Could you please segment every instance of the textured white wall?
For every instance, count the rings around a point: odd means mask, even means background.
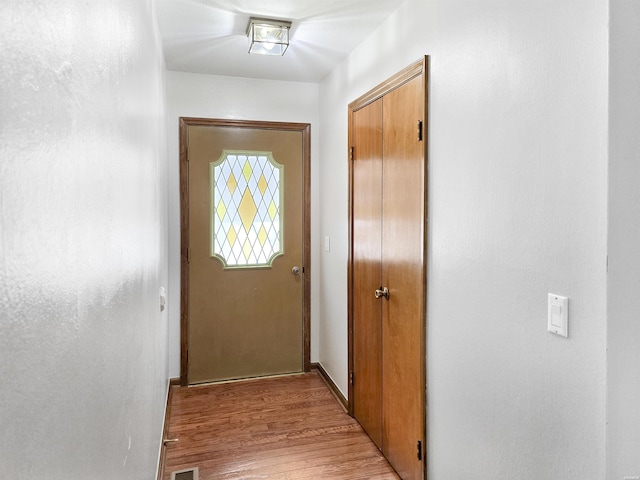
[[[640,476],[640,250],[639,246],[640,232],[640,113],[640,2],[633,0],[611,0],[610,6],[609,189],[609,239],[608,309],[607,434],[607,479],[618,480],[628,477]]]
[[[169,307],[170,329],[170,377],[179,377],[180,373],[180,211],[179,188],[179,117],[195,117],[307,123],[311,124],[311,269],[311,340],[311,361],[317,361],[318,341],[318,293],[319,289],[318,246],[319,193],[318,183],[320,167],[319,156],[319,88],[318,84],[214,76],[176,72],[167,72],[169,193],[169,264],[170,272]]]
[[[166,159],[163,64],[151,1],[8,0],[0,10],[0,304],[0,478],[59,479],[152,479],[157,467],[167,383],[167,319],[159,310],[158,291],[167,282]]]
[[[347,388],[346,308],[347,212],[347,103],[424,54],[431,55],[429,139],[428,379],[429,474],[431,479],[601,480],[605,475],[606,276],[608,8],[605,1],[438,1],[408,0],[321,84],[320,96],[322,129],[320,194],[322,201],[319,235],[332,235],[332,251],[320,257],[320,361],[345,393]],[[546,331],[547,292],[570,297],[569,339],[554,336]]]

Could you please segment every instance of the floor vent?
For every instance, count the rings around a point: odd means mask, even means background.
[[[171,480],[198,480],[199,476],[198,475],[198,469],[197,467],[191,468],[183,470],[172,472],[171,476]]]

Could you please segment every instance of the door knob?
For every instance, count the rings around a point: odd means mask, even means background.
[[[297,275],[296,276],[300,274],[300,268],[298,266],[294,266],[291,271],[293,275]]]
[[[382,297],[385,297],[388,301],[389,297],[389,291],[387,287],[382,287],[381,285],[380,289],[375,290],[375,298],[378,299]]]

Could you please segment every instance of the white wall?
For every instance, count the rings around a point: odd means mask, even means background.
[[[319,286],[318,261],[318,223],[319,193],[318,182],[320,169],[319,154],[319,88],[317,84],[227,77],[175,72],[167,72],[169,193],[169,258],[170,280],[169,296],[170,338],[170,377],[180,377],[180,213],[179,180],[179,117],[194,117],[307,123],[311,124],[311,316],[311,362],[317,361],[318,341],[318,296]]]
[[[613,480],[640,475],[640,249],[637,242],[640,237],[640,139],[638,132],[640,125],[640,2],[633,0],[611,0],[610,5],[609,187],[609,239],[608,309],[607,434],[607,478]]]
[[[606,279],[608,3],[588,0],[497,1],[409,0],[320,84],[321,125],[320,236],[332,235],[332,251],[320,256],[320,360],[344,393],[347,389],[346,292],[347,235],[347,103],[424,54],[430,54],[428,325],[428,471],[431,480],[479,479],[574,480],[604,479],[605,472]],[[568,340],[546,332],[547,292],[570,297],[570,335]]]
[[[158,290],[167,280],[166,159],[163,64],[151,1],[88,2],[79,0],[5,0],[0,11],[0,307],[0,477],[39,479],[153,479],[157,466],[168,376],[166,315],[159,312]]]

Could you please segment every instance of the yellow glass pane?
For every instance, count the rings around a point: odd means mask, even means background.
[[[223,200],[220,200],[217,207],[217,213],[221,221],[223,219],[226,212],[226,207]]]
[[[246,239],[243,246],[243,252],[245,260],[246,261],[248,262],[250,256],[252,251],[252,247],[248,239]]]
[[[234,192],[237,187],[237,181],[233,173],[231,173],[227,182],[227,187],[229,191],[229,192],[232,196]]]
[[[243,225],[246,232],[249,232],[254,219],[257,212],[257,208],[250,191],[248,187],[245,190],[245,191],[239,206],[238,207],[238,212]]]
[[[244,177],[247,182],[250,180],[253,170],[250,164],[248,158],[243,168],[243,173]]]
[[[264,196],[266,190],[268,186],[265,176],[262,174],[259,181],[258,182],[258,187],[260,191],[260,193]]]
[[[233,246],[235,243],[237,238],[237,234],[236,231],[232,225],[229,229],[229,230],[227,234],[227,239],[230,245]]]
[[[264,225],[262,225],[258,234],[258,239],[260,243],[260,245],[264,247],[266,241],[268,237],[268,235]]]
[[[273,221],[278,213],[278,209],[275,204],[273,200],[272,200],[269,206],[268,211],[270,218]]]

